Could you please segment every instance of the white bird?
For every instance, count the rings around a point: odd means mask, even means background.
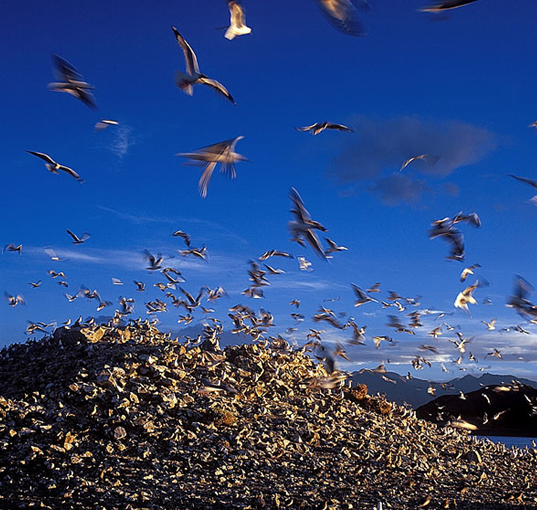
[[[230,25],[227,29],[225,35],[224,35],[226,39],[231,40],[237,36],[249,34],[251,33],[252,29],[245,24],[245,13],[244,9],[240,3],[236,0],[228,0],[228,6],[230,13]]]
[[[95,99],[91,91],[94,87],[88,83],[84,81],[82,75],[78,72],[74,66],[59,56],[54,54],[52,58],[58,82],[53,82],[48,85],[49,90],[68,93],[81,101],[92,109],[96,109]]]
[[[95,124],[94,129],[96,131],[102,131],[106,129],[110,126],[112,125],[116,126],[119,125],[119,122],[115,120],[105,119],[101,119]]]
[[[50,156],[44,153],[37,152],[31,151],[25,151],[45,161],[45,165],[48,170],[52,173],[57,174],[59,170],[63,171],[75,178],[79,183],[83,183],[84,181],[77,172],[70,168],[64,165],[62,165],[53,160]]]
[[[399,171],[403,171],[408,165],[414,161],[419,160],[421,160],[425,162],[430,166],[434,165],[439,161],[440,157],[438,156],[430,155],[426,154],[422,154],[420,155],[414,156],[404,161]]]
[[[183,51],[185,56],[187,74],[177,71],[175,76],[176,84],[179,88],[189,95],[193,95],[193,85],[198,83],[206,85],[212,88],[219,93],[223,95],[235,105],[237,104],[234,99],[225,87],[217,81],[209,78],[205,75],[201,74],[196,55],[188,43],[177,30],[173,25],[172,29],[179,45]]]
[[[473,296],[473,293],[478,286],[478,280],[474,284],[468,287],[458,294],[454,304],[455,307],[460,308],[464,310],[469,314],[468,303],[473,304],[478,304]]]
[[[202,148],[195,152],[191,153],[179,153],[175,155],[184,157],[194,161],[198,165],[205,165],[204,170],[199,182],[199,192],[203,199],[207,196],[207,188],[213,172],[217,164],[221,164],[221,173],[225,173],[232,179],[236,179],[235,163],[239,161],[247,161],[245,157],[235,152],[235,147],[238,141],[245,137],[241,136],[221,142]]]

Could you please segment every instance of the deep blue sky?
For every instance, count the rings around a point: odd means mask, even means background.
[[[536,376],[537,330],[505,306],[516,273],[537,286],[535,263],[537,208],[529,202],[533,189],[506,176],[510,173],[537,179],[537,132],[527,126],[537,119],[536,69],[537,7],[533,1],[481,0],[442,17],[416,12],[427,0],[370,2],[372,12],[361,14],[369,35],[359,38],[343,35],[326,22],[314,1],[243,1],[252,34],[229,41],[222,36],[230,17],[224,0],[147,2],[142,1],[32,1],[7,5],[0,20],[3,104],[2,225],[0,244],[23,244],[23,252],[1,255],[1,292],[24,295],[27,306],[0,306],[0,345],[24,340],[27,321],[63,322],[70,317],[97,315],[95,302],[81,299],[69,304],[63,292],[76,293],[81,283],[116,304],[119,295],[136,298],[134,317],[146,316],[144,302],[165,296],[152,285],[163,278],[144,270],[143,249],[166,256],[167,264],[180,268],[188,281],[183,286],[195,294],[201,285],[223,285],[230,295],[216,303],[216,316],[226,320],[228,308],[240,302],[273,312],[277,333],[293,325],[289,299],[302,299],[300,312],[310,318],[324,299],[341,298],[335,303],[324,303],[368,326],[368,346],[347,348],[354,363],[343,368],[371,367],[390,358],[390,369],[405,373],[420,344],[435,344],[441,355],[425,355],[436,364],[415,376],[440,378],[440,360],[457,377],[460,367],[475,371],[475,363],[450,364],[459,355],[446,332],[437,342],[426,334],[438,323],[428,316],[414,338],[385,326],[387,314],[398,314],[372,303],[356,309],[350,281],[364,288],[381,281],[384,300],[389,289],[406,296],[422,295],[420,307],[455,313],[446,319],[474,341],[468,347],[490,372]],[[327,236],[350,249],[326,264],[311,251],[290,242],[286,223],[291,219],[288,191],[296,186],[313,218],[328,228]],[[205,200],[196,191],[201,171],[174,155],[241,135],[237,150],[250,160],[238,164],[235,182],[215,171]],[[169,26],[175,25],[196,52],[202,72],[222,82],[238,101],[236,107],[199,84],[190,98],[174,85],[174,71],[184,71],[184,57]],[[239,293],[248,286],[247,261],[274,247],[311,260],[314,272],[300,272],[296,260],[271,259],[266,262],[287,272],[271,278],[263,300],[250,300]],[[466,238],[466,262],[446,261],[447,242],[427,239],[430,222],[462,211],[480,215],[483,229],[461,226]],[[92,111],[74,98],[46,89],[54,77],[51,59],[53,52],[72,62],[95,89],[98,111]],[[479,278],[492,284],[476,291],[470,317],[452,305],[463,286],[457,278],[464,266],[481,263]],[[210,259],[206,263],[180,257],[175,250],[185,248],[181,240],[169,236],[176,228],[189,232],[194,246],[207,245]],[[41,151],[76,170],[86,181],[82,186],[66,174],[54,175],[25,150]],[[323,119],[355,127],[355,134],[326,131],[315,137],[294,129]],[[402,160],[422,152],[442,156],[434,168],[417,162],[398,174]],[[159,315],[162,329],[178,329],[178,310],[169,304],[170,313]],[[399,342],[396,347],[372,347],[372,334],[388,334]],[[101,118],[119,119],[120,126],[94,133],[92,126]],[[85,245],[73,246],[65,230],[92,233]],[[326,344],[351,335],[321,324]],[[70,287],[64,290],[45,271],[64,270]],[[306,321],[290,339],[302,345],[311,322]],[[42,248],[50,246],[67,261],[53,263]],[[532,335],[498,331],[521,323]],[[481,321],[497,317],[497,331],[488,332]],[[482,358],[495,347],[501,350],[505,359]],[[133,279],[146,281],[146,293],[136,293]],[[42,280],[41,288],[31,289],[27,282]],[[122,279],[124,286],[112,286],[111,277]],[[111,315],[114,306],[99,314]]]

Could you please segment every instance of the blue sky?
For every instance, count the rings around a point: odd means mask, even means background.
[[[0,259],[2,292],[24,295],[27,305],[0,306],[0,345],[24,340],[27,321],[61,322],[81,316],[112,314],[119,296],[136,298],[134,317],[146,316],[145,302],[166,298],[153,284],[164,279],[145,270],[144,249],[164,255],[166,264],[180,269],[187,281],[182,285],[194,294],[203,285],[225,287],[230,296],[215,302],[216,315],[229,329],[228,308],[239,302],[274,313],[277,334],[294,325],[290,299],[302,299],[300,311],[307,318],[289,340],[303,345],[313,315],[322,304],[368,327],[366,347],[346,346],[353,363],[340,365],[347,369],[371,367],[390,359],[388,369],[432,379],[475,373],[476,364],[465,359],[461,365],[450,363],[459,356],[447,331],[437,342],[426,333],[440,322],[424,315],[424,325],[413,337],[386,327],[388,313],[409,319],[392,308],[385,310],[373,303],[355,309],[351,282],[364,288],[381,281],[382,300],[390,289],[404,296],[421,296],[419,308],[454,312],[444,319],[472,340],[468,348],[490,372],[536,376],[537,330],[505,306],[517,273],[537,286],[535,263],[537,208],[529,202],[534,190],[506,174],[537,178],[537,132],[527,126],[537,119],[535,52],[537,9],[533,1],[481,0],[440,17],[418,12],[427,0],[375,2],[361,16],[369,34],[363,38],[342,34],[327,23],[313,0],[304,2],[243,0],[252,34],[229,41],[222,37],[230,17],[224,0],[161,2],[151,6],[139,1],[52,1],[45,4],[34,0],[6,7],[2,16],[3,124],[2,202],[4,207],[0,244],[23,244],[22,255],[6,252]],[[286,222],[291,221],[289,191],[292,186],[298,190],[313,218],[328,228],[327,236],[350,249],[325,263],[310,250],[291,243]],[[214,172],[206,200],[196,190],[201,171],[174,155],[242,135],[236,149],[250,161],[238,163],[236,181]],[[199,84],[190,98],[174,85],[174,73],[186,67],[170,26],[175,25],[196,52],[202,72],[224,83],[237,101],[236,107]],[[269,249],[285,250],[313,262],[313,272],[300,272],[297,260],[271,259],[266,262],[287,272],[271,278],[263,299],[252,300],[240,294],[248,286],[247,263]],[[466,239],[466,262],[447,261],[448,244],[427,236],[431,221],[461,212],[479,214],[484,227],[461,226]],[[94,112],[72,97],[46,89],[54,77],[51,58],[54,52],[74,64],[94,89],[98,110]],[[475,276],[491,285],[477,289],[470,316],[452,306],[457,294],[466,286],[457,279],[463,268],[476,262],[482,266]],[[86,182],[81,185],[64,173],[53,175],[28,150],[44,152],[77,171]],[[207,245],[207,262],[181,257],[182,241],[169,235],[179,228],[191,234],[193,246]],[[83,284],[115,304],[99,313],[86,298],[69,303],[63,293],[75,294]],[[293,128],[324,120],[350,125],[356,133],[326,131],[314,137]],[[401,162],[422,152],[442,156],[433,168],[418,161],[399,173]],[[162,329],[180,330],[179,311],[169,304],[169,313],[159,315]],[[425,355],[434,365],[416,374],[408,363],[416,354]],[[326,345],[351,335],[323,325]],[[392,335],[398,345],[373,347],[372,335]],[[96,133],[93,127],[100,118],[117,119],[121,124]],[[74,246],[65,230],[92,235],[83,245]],[[70,287],[61,287],[46,272],[64,270]],[[427,355],[416,349],[423,344],[435,345],[441,353]],[[498,331],[521,323],[531,334]],[[51,246],[64,261],[52,262],[43,248]],[[488,332],[481,321],[497,318],[497,330]],[[132,280],[146,281],[147,292],[137,293]],[[482,358],[496,346],[505,358]],[[42,280],[41,288],[31,289],[28,282]],[[204,315],[197,311],[194,323],[203,323]],[[112,277],[121,279],[123,286],[112,285]],[[440,372],[441,361],[451,372]]]

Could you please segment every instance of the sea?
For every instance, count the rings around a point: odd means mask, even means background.
[[[527,447],[529,448],[533,448],[532,441],[537,445],[537,437],[519,437],[497,436],[475,436],[481,439],[487,439],[496,443],[502,443],[509,447],[514,447],[523,448]]]

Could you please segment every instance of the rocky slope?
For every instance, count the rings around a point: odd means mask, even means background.
[[[416,412],[418,417],[440,424],[455,420],[461,420],[469,424],[468,428],[481,435],[514,436],[533,437],[537,436],[537,390],[527,385],[513,383],[506,385],[492,385],[473,392],[456,395],[442,396],[429,403],[418,408]]]
[[[341,373],[329,374],[301,351],[294,350],[283,340],[230,347],[221,352],[210,337],[198,345],[177,341],[157,331],[150,323],[139,321],[123,328],[91,326],[57,330],[53,338],[13,346],[0,352],[0,508],[99,509],[166,509],[253,508],[372,509],[381,503],[385,509],[427,508],[487,509],[534,508],[537,504],[537,449],[509,450],[490,442],[476,442],[466,432],[416,419],[413,411],[367,395],[365,386],[348,388]]]

